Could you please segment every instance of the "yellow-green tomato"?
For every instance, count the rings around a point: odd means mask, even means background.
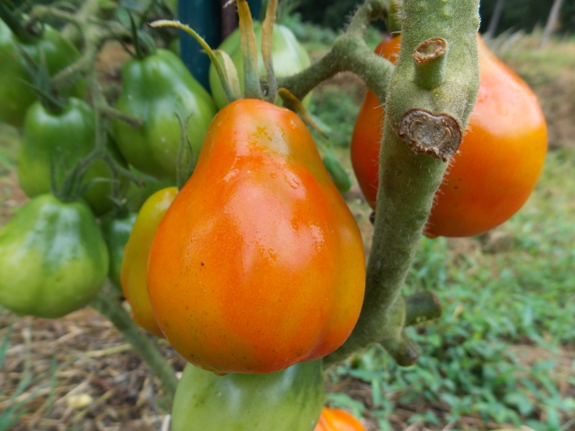
[[[147,286],[147,261],[153,238],[159,224],[175,197],[178,191],[177,187],[170,187],[158,191],[150,196],[140,210],[135,221],[129,238],[124,250],[120,276],[123,292],[131,307],[135,323],[141,327],[158,336],[163,336],[162,332],[157,323],[150,302]]]
[[[17,314],[51,318],[61,317],[86,305],[96,296],[108,273],[108,251],[100,230],[91,211],[83,201],[64,203],[49,194],[37,196],[24,205],[12,219],[0,229],[0,304]]]
[[[274,25],[272,44],[273,50],[272,59],[276,76],[281,77],[293,75],[301,71],[306,68],[311,64],[309,56],[290,29],[282,25]],[[238,72],[240,87],[243,92],[244,84],[244,77],[242,55],[240,45],[240,30],[238,28],[227,37],[217,49],[227,52],[231,58]],[[209,73],[210,87],[216,106],[220,109],[227,104],[220,80],[216,71],[215,67],[211,64]],[[260,22],[254,22],[254,30],[258,44],[259,66],[259,73],[262,77],[266,75],[261,49],[262,27]],[[309,94],[304,100],[304,104],[308,105],[310,98]]]
[[[186,365],[176,393],[172,415],[172,431],[312,431],[317,423],[322,409],[324,394],[322,360],[316,360],[296,364],[284,370],[269,374],[230,374],[219,376],[190,364]]]

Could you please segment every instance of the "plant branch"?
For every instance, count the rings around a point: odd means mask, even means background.
[[[385,94],[389,78],[394,67],[390,62],[375,54],[364,41],[365,28],[369,21],[386,16],[384,2],[380,0],[367,0],[356,12],[345,33],[337,38],[331,50],[317,62],[301,72],[290,77],[278,78],[278,87],[287,89],[297,98],[301,100],[315,87],[320,83],[334,76],[339,72],[348,71],[353,72],[365,81],[367,86],[377,94]]]
[[[405,300],[406,311],[405,320],[405,326],[412,326],[439,318],[442,314],[442,307],[436,295],[429,291],[425,291],[406,297]]]
[[[134,117],[124,113],[110,106],[104,98],[97,108],[106,116],[111,119],[117,119],[121,121],[125,122],[135,129],[138,129],[143,126],[143,120],[138,117]]]
[[[159,379],[163,389],[169,401],[170,409],[174,398],[178,382],[173,368],[166,360],[158,350],[152,341],[142,332],[123,308],[118,298],[106,293],[101,293],[90,303],[94,308],[111,321],[114,326],[118,329],[152,371]]]
[[[86,0],[82,5],[75,15],[76,19],[80,22],[86,22],[94,17],[101,18],[111,18],[117,6],[117,5],[111,2],[100,0]],[[72,21],[68,21],[69,23],[63,28],[62,33],[63,37],[67,39],[77,46],[81,46],[84,42],[83,38],[81,25],[78,25]]]
[[[52,87],[57,90],[69,86],[70,82],[73,82],[83,75],[88,73],[93,70],[101,47],[108,40],[112,38],[123,37],[130,37],[130,33],[120,25],[113,25],[113,33],[105,30],[98,24],[93,23],[88,16],[83,17],[74,15],[49,6],[37,5],[32,10],[30,16],[37,19],[44,20],[48,17],[61,19],[74,24],[78,29],[83,38],[84,48],[82,54],[78,60],[69,66],[65,68],[52,77],[51,82]]]

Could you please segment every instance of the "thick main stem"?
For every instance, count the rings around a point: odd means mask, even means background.
[[[400,293],[419,244],[423,229],[429,214],[435,193],[441,182],[447,163],[413,151],[398,137],[398,127],[407,112],[415,109],[428,111],[435,116],[448,116],[464,129],[479,87],[476,37],[479,21],[477,0],[404,0],[405,18],[402,30],[402,48],[398,62],[387,87],[387,93],[376,88],[371,88],[386,107],[386,115],[380,156],[379,179],[373,241],[367,269],[366,296],[359,320],[351,336],[342,347],[326,358],[326,364],[343,359],[356,350],[379,340],[399,363],[412,363],[415,351],[405,335],[405,303]],[[445,39],[450,47],[445,67],[444,82],[441,86],[431,89],[418,85],[413,55],[417,46],[422,42],[437,37]]]
[[[123,308],[118,299],[102,293],[101,293],[92,301],[91,305],[103,315],[111,321],[114,326],[118,329],[142,359],[150,368],[160,381],[163,389],[169,401],[170,407],[174,397],[178,383],[173,367],[169,364],[156,347],[145,335],[138,327]]]

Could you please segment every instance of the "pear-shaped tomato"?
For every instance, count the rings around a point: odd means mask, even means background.
[[[274,373],[261,375],[245,374],[231,374],[219,376],[189,364],[185,368],[177,389],[172,415],[172,431],[312,431],[317,422],[322,408],[324,393],[324,387],[321,360],[295,364],[288,369]]]
[[[35,102],[27,112],[23,130],[23,137],[18,160],[18,176],[20,184],[25,193],[30,197],[50,192],[52,164],[57,168],[66,168],[59,170],[58,181],[63,179],[65,171],[74,168],[78,162],[90,153],[95,148],[95,115],[93,110],[85,101],[75,98],[70,98],[62,111],[54,113],[45,108],[39,101]],[[112,173],[108,165],[102,160],[96,160],[84,177],[85,182],[97,178],[108,180],[95,183],[91,185],[83,196],[97,216],[112,210],[113,204],[109,197],[112,191]],[[111,144],[109,148],[113,155],[120,159],[119,153]],[[128,184],[126,178],[121,178],[121,189],[127,188]]]
[[[339,347],[349,335],[358,318],[364,294],[365,266],[361,235],[354,219],[340,194],[331,181],[309,132],[300,118],[291,111],[259,100],[243,99],[228,105],[218,113],[211,125],[194,174],[179,193],[160,224],[153,241],[148,264],[148,289],[155,315],[163,332],[174,348],[190,362],[214,372],[268,373],[284,369],[298,362],[321,358]]]
[[[272,47],[272,59],[276,76],[281,77],[293,75],[301,71],[306,68],[311,64],[309,56],[290,29],[282,25],[275,25],[273,30]],[[240,29],[238,28],[230,34],[218,48],[220,50],[225,51],[231,58],[238,72],[240,87],[243,92],[244,78],[243,65],[240,41]],[[215,67],[211,64],[209,75],[211,91],[218,109],[224,108],[227,102],[221,83],[216,71]],[[258,45],[259,65],[259,74],[264,77],[266,73],[261,52],[262,24],[256,20],[254,23],[254,31]],[[308,104],[312,97],[308,95],[304,100],[304,104]]]
[[[143,59],[136,58],[125,64],[122,74],[122,91],[116,106],[118,110],[144,120],[144,125],[137,130],[119,120],[114,122],[114,135],[121,151],[127,161],[143,172],[157,178],[176,177],[180,138],[180,128],[176,113],[180,115],[182,121],[188,120],[187,125],[188,133],[196,160],[209,125],[216,111],[212,98],[188,71],[178,56],[167,50],[159,49]]]
[[[321,416],[317,425],[314,431],[366,431],[362,424],[353,416],[347,412],[341,409],[323,408]]]
[[[149,252],[153,238],[159,224],[178,192],[177,187],[169,187],[156,192],[148,198],[140,210],[134,223],[132,231],[125,247],[121,270],[121,283],[124,294],[131,306],[133,318],[136,324],[158,336],[163,336],[162,332],[157,323],[152,310],[148,293],[146,275]]]
[[[430,237],[442,236],[455,237],[478,235],[503,223],[519,210],[534,189],[542,170],[547,148],[547,136],[545,120],[535,95],[519,77],[495,57],[478,36],[480,76],[480,86],[477,101],[469,119],[469,125],[458,152],[452,159],[436,196],[424,233]],[[351,145],[351,160],[360,186],[369,204],[374,208],[378,183],[378,162],[384,112],[375,95],[368,90],[357,119]],[[376,53],[394,61],[400,48],[400,37],[385,39],[377,48]]]
[[[136,213],[129,213],[122,216],[114,217],[106,217],[100,221],[105,240],[107,245],[110,258],[109,272],[108,276],[113,285],[118,288],[121,288],[121,269],[124,256],[124,249],[129,238],[137,215]]]
[[[44,25],[42,36],[32,37],[28,40],[20,40],[1,19],[0,21],[0,120],[17,127],[22,126],[26,110],[36,100],[36,96],[26,83],[30,83],[31,79],[26,70],[19,48],[23,50],[34,62],[39,63],[43,60],[50,74],[53,75],[71,64],[79,58],[80,54],[73,44],[66,39],[56,30],[48,25]],[[82,98],[85,93],[85,80],[74,85],[73,94]]]
[[[0,229],[0,304],[18,314],[52,318],[61,317],[84,306],[94,298],[106,278],[108,270],[108,254],[106,246],[94,217],[85,202],[63,203],[50,194],[44,194],[36,197],[23,206],[11,220]]]

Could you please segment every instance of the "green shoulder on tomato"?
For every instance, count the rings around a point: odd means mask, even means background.
[[[231,374],[220,376],[189,364],[185,368],[177,389],[172,415],[172,431],[312,431],[318,420],[323,406],[324,390],[322,363],[321,359],[294,365],[284,370],[269,374]]]

